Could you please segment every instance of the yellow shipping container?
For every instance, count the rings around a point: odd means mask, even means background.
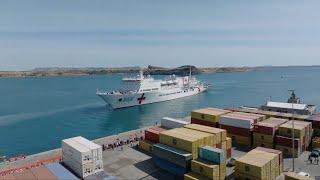
[[[236,160],[236,164],[235,169],[236,174],[241,174],[245,176],[249,176],[258,179],[263,179],[268,180],[275,179],[272,177],[271,170],[272,172],[271,165],[273,163],[275,163],[275,159],[278,155],[254,149],[243,156]]]
[[[206,177],[193,172],[188,172],[190,173],[184,174],[184,180],[210,180],[210,179]]]
[[[139,143],[139,149],[143,150],[150,153],[153,153],[153,144],[155,143],[148,141],[144,140],[140,140]]]
[[[272,144],[274,143],[274,136],[272,135],[268,135],[254,132],[253,135],[253,140],[259,142],[267,143]]]
[[[226,145],[227,147],[226,148],[228,149],[232,148],[232,139],[229,137],[227,137],[226,140],[227,144]]]
[[[219,120],[220,116],[226,114],[230,112],[230,111],[225,110],[221,109],[213,108],[203,108],[205,109],[200,109],[192,111],[191,114],[191,118],[203,120],[203,121],[214,122],[214,123],[219,122]]]
[[[219,176],[220,180],[224,180],[225,179],[227,174],[227,170],[226,163],[221,163],[219,166]]]
[[[287,123],[280,125],[280,127],[278,129],[278,134],[282,136],[291,137],[292,137],[292,121],[288,121]],[[299,138],[299,139],[303,140],[304,135],[305,137],[305,132],[306,126],[301,124],[295,123],[294,124],[294,134],[295,138]]]
[[[285,172],[284,175],[284,180],[314,180],[311,178],[307,177],[296,174],[298,173],[290,172]]]
[[[205,145],[207,145],[211,146],[215,144],[216,144],[216,142],[215,135],[213,134],[200,131],[186,128],[177,128],[177,131],[185,134],[199,137],[203,137],[205,141]]]
[[[263,147],[273,149],[274,148],[274,144],[262,142],[253,141],[253,146],[256,147]]]
[[[251,146],[251,137],[249,137],[241,136],[229,133],[228,132],[228,137],[230,137],[234,143],[238,144],[243,145]]]
[[[226,151],[227,149],[227,141],[223,141],[222,143],[222,147],[221,148]]]
[[[205,137],[200,135],[196,136],[184,133],[176,129],[172,129],[170,130],[164,131],[159,134],[159,139],[160,143],[164,144],[180,149],[187,151],[191,153],[192,153],[193,159],[199,158],[198,157],[198,148],[205,145],[204,138]]]
[[[195,160],[192,160],[191,163],[191,171],[199,174],[214,180],[218,180],[220,179],[219,172],[219,165],[215,164],[211,162],[206,161],[199,159]]]
[[[189,124],[184,127],[186,128],[196,130],[212,134],[216,135],[216,142],[217,144],[221,142],[226,140],[227,134],[226,130],[212,127],[196,124]]]

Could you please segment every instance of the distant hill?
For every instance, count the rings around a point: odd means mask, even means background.
[[[28,71],[0,71],[0,77],[17,77],[40,76],[71,76],[94,75],[113,74],[120,73],[138,73],[140,69],[139,67],[129,67],[111,68],[107,68],[101,67],[97,68],[93,67],[83,68],[54,67],[52,68],[36,68],[32,70]],[[203,68],[198,68],[194,66],[188,65],[183,66],[175,68],[171,68],[159,67],[149,65],[148,67],[143,69],[145,74],[156,75],[172,75],[172,74],[184,76],[189,74],[191,69],[192,74],[208,73],[219,72],[241,72],[253,70],[255,68],[241,67],[225,67]]]

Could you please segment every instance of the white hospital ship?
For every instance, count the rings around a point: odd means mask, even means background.
[[[174,75],[169,76],[166,80],[157,80],[151,77],[150,75],[146,76],[143,75],[143,71],[140,71],[140,75],[136,77],[130,78],[123,78],[122,80],[126,86],[126,90],[122,91],[120,90],[108,92],[103,92],[98,90],[96,94],[104,100],[108,104],[115,109],[147,104],[165,101],[181,98],[198,94],[207,90],[208,86],[198,81],[195,77],[191,76],[191,70],[189,76],[177,77]]]

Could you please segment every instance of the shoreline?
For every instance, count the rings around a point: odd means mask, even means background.
[[[31,70],[21,71],[0,71],[0,78],[23,77],[52,77],[63,76],[67,77],[76,76],[84,76],[99,75],[122,74],[138,73],[140,69],[135,67],[129,67],[127,68],[40,68]],[[254,67],[210,67],[200,68],[192,67],[192,72],[195,72],[195,74],[212,73],[236,72],[246,72],[251,71],[257,69]],[[152,68],[145,68],[144,71],[152,75],[165,75],[172,74],[172,72],[176,72],[177,75],[181,74],[185,74],[186,67],[183,68],[180,67],[176,68],[158,68],[160,69]]]

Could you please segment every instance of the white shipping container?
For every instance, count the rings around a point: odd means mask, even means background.
[[[171,129],[175,128],[179,128],[183,127],[188,124],[190,124],[190,122],[188,122],[181,120],[176,119],[168,117],[163,117],[161,120],[161,126],[165,128]]]
[[[94,174],[99,172],[103,171],[103,161],[101,160],[97,161],[95,161],[93,165],[94,165],[94,171],[93,172]]]
[[[251,119],[240,117],[224,115],[220,117],[219,124],[224,125],[236,127],[248,129],[253,129],[254,125],[254,121],[255,120]]]
[[[74,160],[70,158],[64,160],[64,164],[68,167],[78,176],[83,178],[88,176],[94,174],[94,166],[93,162],[88,162],[84,164],[81,164]]]
[[[78,163],[83,164],[87,162],[91,162],[92,160],[93,159],[91,150],[85,146],[75,141],[62,141],[62,153],[64,157],[69,157],[77,161]]]

